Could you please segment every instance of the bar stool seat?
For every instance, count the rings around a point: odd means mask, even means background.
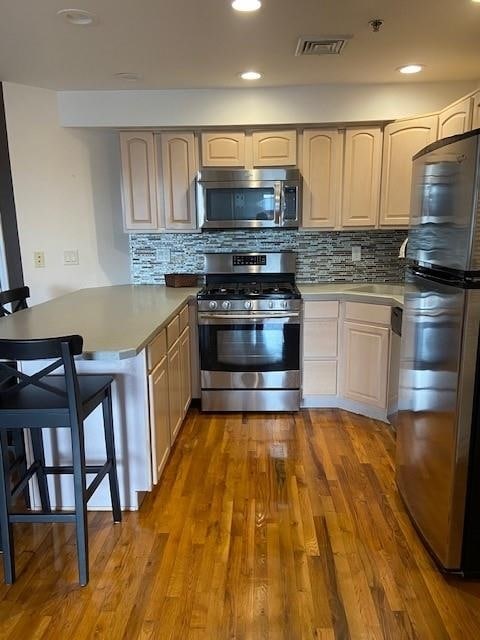
[[[81,585],[87,585],[89,577],[88,554],[87,503],[104,478],[108,476],[114,522],[121,522],[121,513],[115,454],[111,394],[112,377],[103,375],[76,375],[74,356],[82,353],[83,339],[76,335],[38,340],[0,340],[0,359],[22,362],[36,360],[41,361],[39,372],[28,374],[11,367],[8,362],[0,362],[0,403],[0,528],[5,582],[10,585],[15,579],[13,524],[19,522],[74,522],[76,527],[79,580]],[[30,430],[33,454],[33,461],[12,491],[10,485],[7,433],[26,428]],[[86,465],[83,420],[100,404],[102,405],[106,454],[107,459],[103,465]],[[46,465],[43,444],[42,429],[69,428],[71,433],[73,462],[71,466]],[[74,483],[75,511],[51,511],[47,479],[48,474],[73,474]],[[42,511],[14,512],[12,504],[15,497],[22,491],[34,475],[37,477]],[[50,375],[61,366],[64,371],[64,375]],[[87,487],[86,474],[96,475]],[[45,360],[56,359],[45,366]]]

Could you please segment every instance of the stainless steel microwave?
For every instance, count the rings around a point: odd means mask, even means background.
[[[238,170],[226,169],[209,169],[198,172],[196,182],[197,211],[201,228],[206,229],[261,228],[295,228],[299,226],[301,205],[301,175],[298,169],[275,169]]]

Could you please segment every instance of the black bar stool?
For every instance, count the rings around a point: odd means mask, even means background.
[[[76,375],[74,356],[82,353],[83,341],[82,336],[74,335],[40,340],[0,340],[0,358],[5,360],[24,361],[56,359],[52,363],[31,375],[18,371],[7,362],[0,362],[0,380],[9,380],[8,384],[0,383],[0,526],[5,582],[11,585],[15,579],[14,548],[12,524],[19,522],[73,522],[76,526],[76,533],[79,579],[81,586],[86,585],[89,579],[87,513],[87,503],[104,478],[108,474],[114,522],[121,522],[121,513],[114,444],[111,392],[112,377],[103,375]],[[30,429],[33,453],[33,461],[19,482],[10,491],[7,431],[17,430],[25,427]],[[85,465],[84,419],[102,403],[107,461],[102,465]],[[71,433],[73,462],[72,466],[46,466],[43,446],[42,429],[68,427]],[[47,479],[48,474],[73,473],[74,482],[75,511],[53,512],[50,507]],[[19,494],[36,473],[43,510],[23,513],[13,512],[12,499]],[[85,474],[96,474],[87,488]],[[48,375],[63,366],[63,375]],[[10,383],[13,376],[16,380],[15,384]]]
[[[23,309],[27,308],[27,300],[30,296],[30,288],[26,286],[0,292],[0,318],[4,317]],[[26,452],[25,447],[24,434],[22,430],[16,430],[8,433],[8,443],[11,460],[11,466],[10,470],[12,474],[18,473],[23,474],[26,470]],[[26,485],[23,492],[26,506],[30,507],[30,498],[28,485]]]

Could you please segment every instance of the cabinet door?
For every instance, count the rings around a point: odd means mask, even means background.
[[[180,337],[180,356],[181,366],[182,388],[182,416],[184,417],[186,414],[190,405],[191,399],[191,375],[190,352],[190,332],[189,327],[186,327]]]
[[[375,227],[377,223],[379,205],[381,167],[382,133],[379,127],[368,129],[347,129],[345,137],[345,147],[342,216],[342,227]]]
[[[303,212],[302,227],[333,228],[337,225],[340,199],[341,195],[341,181],[343,137],[337,130],[306,130],[303,134],[303,160],[302,164],[303,180]]]
[[[446,137],[464,133],[470,130],[472,125],[472,114],[473,108],[471,95],[459,101],[454,103],[439,113],[439,133],[438,138],[441,139]]]
[[[389,328],[344,321],[342,366],[343,396],[355,401],[385,409],[387,402],[388,363],[389,345]]]
[[[152,473],[154,485],[159,480],[170,450],[170,442],[169,405],[168,398],[169,391],[167,365],[167,356],[163,358],[153,371],[148,377],[149,389],[150,420],[151,440]]]
[[[474,94],[473,99],[473,108],[472,125],[472,129],[480,128],[480,90]]]
[[[283,131],[253,132],[252,136],[253,152],[253,165],[258,167],[269,166],[275,166],[296,165],[297,161],[296,156],[296,152],[297,136],[296,131]]]
[[[306,360],[303,365],[303,396],[311,396],[336,395],[337,391],[337,360]]]
[[[394,227],[409,226],[412,167],[412,156],[423,148],[436,140],[438,121],[438,115],[424,117],[393,122],[385,127],[383,141],[382,182],[381,191],[380,225]]]
[[[169,409],[170,436],[172,446],[182,423],[183,417],[182,394],[182,378],[181,367],[180,344],[180,340],[177,340],[168,351],[168,387]]]
[[[157,230],[157,216],[156,179],[154,135],[152,132],[121,132],[120,137],[121,160],[122,166],[123,206],[124,214],[124,227],[126,231]]]
[[[193,133],[178,132],[174,133],[166,133],[161,135],[165,224],[166,229],[173,230],[192,230],[196,228],[196,213],[194,187],[194,182],[197,169],[195,138]]]
[[[246,155],[245,132],[235,132],[227,133],[223,132],[221,133],[202,133],[201,139],[202,143],[202,165],[206,167],[244,167],[246,163]]]

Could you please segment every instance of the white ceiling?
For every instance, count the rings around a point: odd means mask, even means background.
[[[229,0],[73,0],[62,2],[51,0],[0,0],[0,80],[58,89],[143,89],[231,87],[246,85],[237,76],[240,71],[252,68],[260,70],[265,75],[255,86],[309,85],[323,83],[371,83],[451,81],[480,78],[480,5],[468,0],[264,0],[261,10],[247,15],[232,11]],[[298,36],[336,35],[351,34],[353,38],[341,55],[324,57],[294,57]],[[68,24],[56,15],[58,9],[73,7],[92,11],[98,17],[95,25],[80,27]],[[427,66],[420,75],[403,77],[395,70],[397,66],[417,61]],[[120,81],[112,76],[119,72],[134,72],[143,76],[139,82]],[[380,33],[372,33],[367,21],[378,17],[385,21]]]

